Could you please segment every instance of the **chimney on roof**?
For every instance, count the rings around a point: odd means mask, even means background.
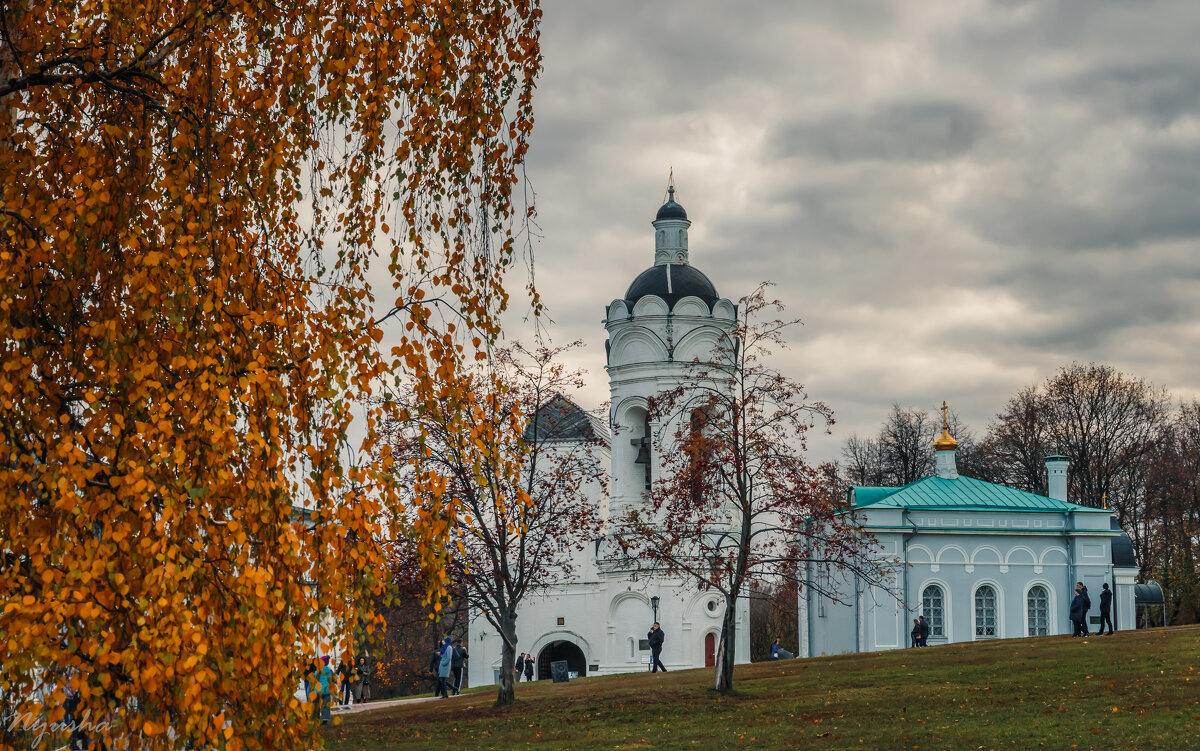
[[[1068,457],[1061,455],[1052,455],[1045,458],[1048,482],[1048,497],[1056,500],[1067,501],[1067,471],[1069,463]]]

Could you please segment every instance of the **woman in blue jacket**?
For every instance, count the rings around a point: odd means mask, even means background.
[[[438,665],[438,677],[439,681],[438,690],[438,695],[442,698],[448,698],[448,681],[451,671],[453,656],[453,649],[450,636],[445,636]]]

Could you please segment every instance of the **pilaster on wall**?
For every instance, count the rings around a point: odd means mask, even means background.
[[[797,656],[803,658],[810,657],[809,606],[810,588],[804,587],[798,600],[798,649]]]

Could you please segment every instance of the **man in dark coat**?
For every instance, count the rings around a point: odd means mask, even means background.
[[[1069,612],[1069,616],[1074,626],[1073,638],[1080,637],[1085,635],[1085,627],[1084,620],[1086,617],[1087,608],[1085,604],[1086,599],[1082,592],[1082,583],[1077,583],[1074,596],[1071,602]]]
[[[441,690],[438,674],[441,658],[440,642],[433,651],[430,661],[429,668],[434,684],[435,697],[440,696]]]
[[[1090,636],[1090,631],[1087,619],[1087,615],[1090,610],[1091,603],[1087,587],[1082,582],[1078,582],[1077,584],[1083,597],[1084,617],[1082,623],[1082,635],[1086,637]]]
[[[1101,590],[1099,607],[1100,613],[1100,627],[1097,635],[1103,635],[1105,624],[1107,623],[1110,635],[1115,631],[1110,614],[1112,599],[1112,592],[1109,588],[1108,584],[1104,583]]]
[[[341,697],[340,705],[349,705],[352,694],[352,682],[354,680],[355,671],[352,664],[343,657],[340,662],[336,672],[341,689],[339,693]]]
[[[652,657],[652,672],[657,672],[660,668],[665,674],[666,669],[660,659],[660,655],[665,641],[665,636],[657,621],[652,626],[647,635],[647,639],[651,649]]]
[[[520,653],[515,662],[515,682],[519,682],[524,671],[525,661],[525,653]]]
[[[461,694],[461,688],[463,672],[465,663],[468,657],[467,651],[463,644],[463,640],[460,638],[454,643],[451,669],[452,673],[452,685],[455,695]]]
[[[920,634],[919,635],[920,638],[918,646],[923,647],[928,647],[928,639],[931,630],[930,625],[923,615],[918,618]]]

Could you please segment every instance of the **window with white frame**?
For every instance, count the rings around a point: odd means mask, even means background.
[[[921,612],[929,626],[931,638],[945,638],[944,594],[940,585],[932,584],[924,588],[922,595],[922,607]]]
[[[997,599],[995,589],[990,585],[982,585],[976,590],[974,599],[975,613],[975,638],[979,639],[994,638],[998,637],[997,628]]]
[[[1035,585],[1029,591],[1027,597],[1027,610],[1028,630],[1030,636],[1043,636],[1048,635],[1049,607],[1048,593],[1045,587],[1040,585]]]

